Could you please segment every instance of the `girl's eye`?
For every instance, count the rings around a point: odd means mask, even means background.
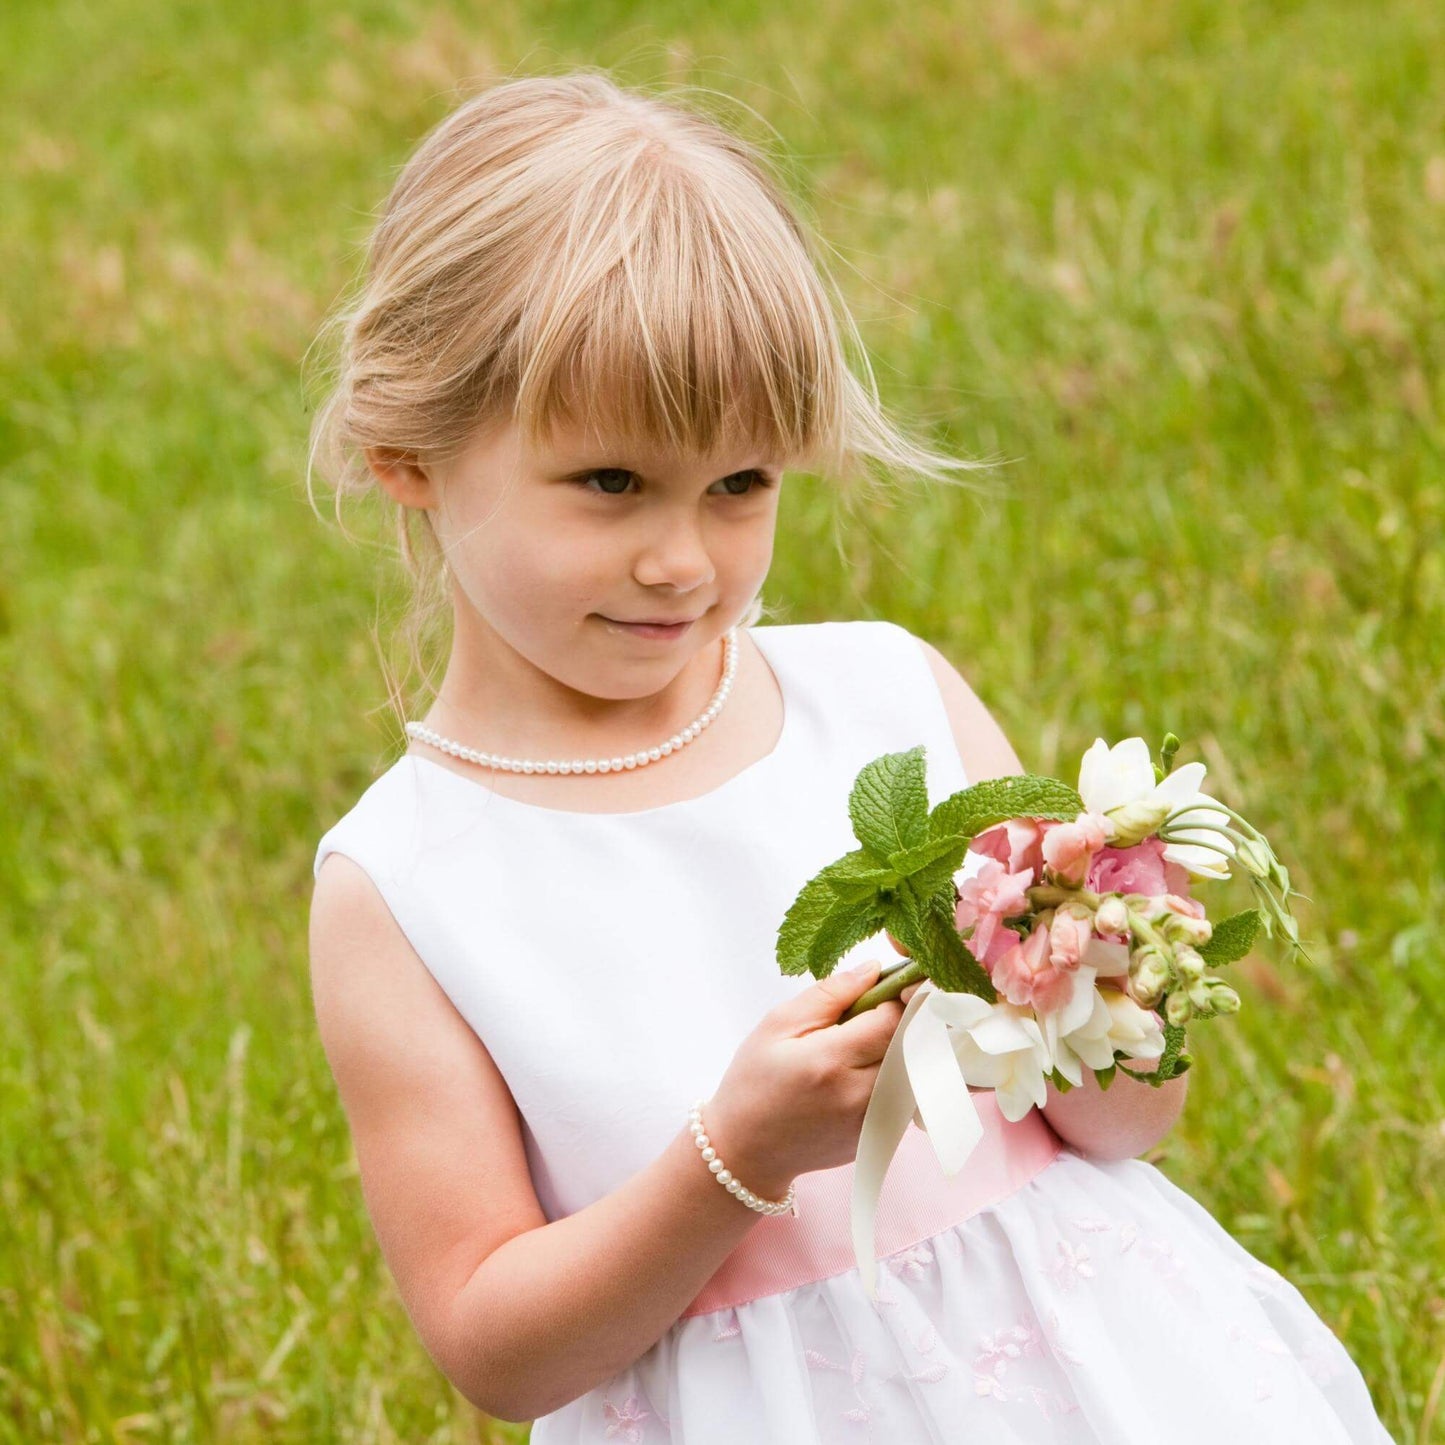
[[[603,469],[587,474],[578,480],[585,489],[588,482],[595,478],[602,478],[623,479],[623,487],[618,490],[603,489],[603,495],[623,495],[626,488],[626,481],[631,478],[632,474],[621,469]]]
[[[771,480],[761,472],[754,470],[737,473],[723,479],[724,486],[740,480],[749,484],[739,491],[728,490],[725,494],[732,496],[748,496],[755,490],[751,484],[756,481],[758,490],[769,488],[772,484]]]
[[[598,469],[576,479],[585,490],[593,479],[604,479],[596,495],[621,496],[626,494],[627,483],[635,475],[623,469]],[[754,489],[751,483],[756,483],[759,489],[770,487],[772,483],[768,477],[756,470],[735,473],[721,481],[727,489],[724,494],[730,496],[748,496]],[[608,485],[606,479],[616,480],[621,479],[622,484],[619,488]],[[733,490],[732,484],[739,482],[748,483],[740,490]]]

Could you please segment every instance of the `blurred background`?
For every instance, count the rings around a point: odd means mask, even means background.
[[[1291,869],[1312,967],[1265,946],[1234,968],[1242,1014],[1190,1034],[1197,1065],[1185,1116],[1151,1157],[1251,1251],[1290,1278],[1350,1349],[1397,1440],[1445,1440],[1445,950],[1445,561],[1445,386],[1445,10],[1433,1],[947,0],[902,14],[858,0],[772,6],[529,0],[512,6],[255,0],[249,5],[11,0],[0,16],[7,91],[0,112],[0,501],[0,1441],[522,1441],[527,1429],[480,1418],[429,1362],[408,1324],[367,1227],[350,1143],[310,1012],[306,933],[315,842],[405,744],[386,702],[378,653],[406,595],[385,517],[351,513],[352,542],[307,506],[305,355],[324,313],[354,281],[368,229],[398,168],[424,132],[476,87],[507,76],[600,64],[623,83],[707,86],[734,98],[737,128],[784,147],[868,340],[884,400],[959,454],[1004,459],[993,495],[902,485],[840,524],[827,478],[798,477],[786,492],[767,599],[778,621],[888,616],[938,644],[996,713],[1029,770],[1072,778],[1091,740],[1176,731],[1217,794],[1264,830]]]

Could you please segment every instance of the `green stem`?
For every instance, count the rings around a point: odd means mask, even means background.
[[[923,965],[916,960],[910,960],[907,964],[886,976],[863,994],[844,1014],[841,1021],[845,1021],[871,1009],[886,1001],[897,997],[908,986],[927,977]]]
[[[1231,858],[1235,856],[1232,852],[1208,841],[1196,841],[1192,839],[1184,839],[1172,834],[1167,834],[1161,831],[1158,836],[1166,842],[1177,842],[1184,846],[1195,847],[1216,853],[1223,857]]]
[[[1026,896],[1035,909],[1067,902],[1076,901],[1096,910],[1102,900],[1101,895],[1084,888],[1073,889],[1058,885],[1043,884],[1029,887],[1025,891]]]
[[[1207,807],[1199,805],[1186,806],[1175,810],[1168,815],[1165,820],[1166,826],[1169,820],[1195,808],[1201,811],[1220,811],[1234,820],[1247,836],[1263,841],[1264,837],[1252,824],[1233,809],[1213,798]],[[1202,826],[1210,826],[1201,824],[1187,824],[1186,827]]]

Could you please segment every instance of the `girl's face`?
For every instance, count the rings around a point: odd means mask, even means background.
[[[527,708],[550,701],[583,719],[628,713],[628,709],[595,709],[587,700],[638,701],[661,693],[703,652],[702,669],[716,669],[718,640],[741,618],[764,582],[771,563],[782,473],[777,459],[731,444],[709,457],[615,446],[579,430],[558,431],[542,449],[529,450],[511,421],[486,428],[438,477],[431,493],[433,524],[452,573],[456,619],[454,660],[463,699],[482,697],[495,709],[507,706],[495,691],[499,681],[522,690],[511,699]],[[617,623],[684,621],[691,624],[674,638],[650,638]]]

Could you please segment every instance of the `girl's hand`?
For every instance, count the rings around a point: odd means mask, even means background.
[[[781,1198],[795,1175],[854,1162],[863,1120],[883,1058],[905,1008],[898,998],[839,1023],[846,1010],[878,980],[880,966],[875,959],[859,970],[833,974],[766,1014],[740,1046],[712,1098],[703,1105],[704,1128],[725,1165],[741,1182],[764,1198]]]

